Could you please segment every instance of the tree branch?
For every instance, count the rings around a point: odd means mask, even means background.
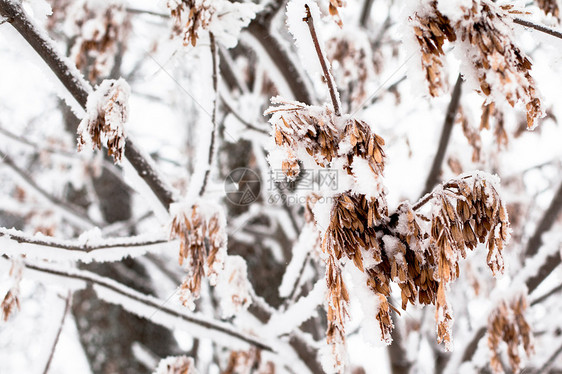
[[[363,7],[361,13],[360,20],[360,24],[362,27],[366,27],[367,22],[369,18],[373,2],[373,0],[364,0]]]
[[[211,117],[212,127],[211,138],[208,157],[207,168],[203,179],[203,183],[199,192],[199,196],[203,196],[205,192],[215,152],[215,144],[217,125],[217,116],[219,101],[218,81],[219,77],[219,60],[217,46],[214,35],[211,31],[209,34],[210,38],[210,47],[212,58],[213,69],[212,70],[212,75],[213,89],[215,94],[213,111]]]
[[[49,370],[54,354],[57,345],[68,313],[70,309],[71,302],[72,296],[71,291],[66,298],[64,311],[61,320],[59,327],[52,346],[49,357],[44,370],[42,374],[47,374]]]
[[[432,166],[425,185],[423,194],[429,193],[435,185],[439,183],[442,165],[444,160],[446,151],[451,135],[455,117],[459,106],[461,93],[462,79],[461,75],[459,74],[451,96],[451,100],[448,107],[441,135],[437,152],[434,158]]]
[[[47,37],[45,33],[36,26],[24,11],[20,3],[8,0],[0,0],[0,15],[8,19],[11,24],[48,65],[61,82],[81,106],[85,110],[88,97],[93,90],[89,83],[85,81],[82,75],[70,61],[59,53],[54,42]],[[170,188],[162,179],[150,160],[137,148],[132,139],[128,136],[125,151],[125,156],[138,173],[141,178],[145,181],[167,210],[173,201],[173,195]]]
[[[513,22],[522,26],[528,27],[547,34],[553,36],[557,38],[562,39],[562,32],[559,31],[545,26],[536,24],[532,22],[518,18],[513,18]]]
[[[26,269],[70,280],[82,281],[93,286],[98,296],[106,301],[120,306],[132,313],[168,328],[173,329],[178,328],[178,323],[183,324],[187,331],[195,336],[213,339],[216,343],[226,346],[230,343],[235,342],[239,344],[254,346],[262,350],[275,353],[273,346],[265,342],[266,339],[252,336],[223,323],[198,314],[188,312],[183,308],[166,305],[165,301],[139,292],[110,279],[82,270],[58,268],[45,263],[35,264],[25,262]],[[214,332],[209,335],[209,331]]]
[[[323,54],[316,32],[314,25],[314,21],[312,16],[310,10],[309,6],[305,4],[306,16],[303,20],[307,23],[315,48],[316,52],[318,56],[329,91],[331,99],[334,109],[335,115],[339,117],[341,114],[339,95],[337,91],[333,77],[327,64],[326,58]]]
[[[52,261],[67,261],[71,260],[87,263],[94,261],[99,262],[116,261],[128,257],[136,257],[144,255],[149,252],[160,252],[164,250],[162,246],[168,244],[170,249],[178,247],[175,242],[162,237],[150,238],[151,235],[143,235],[134,237],[101,239],[94,239],[92,244],[88,238],[73,240],[62,240],[46,236],[30,235],[18,230],[12,229],[0,228],[0,254],[12,257],[24,255],[29,258]]]

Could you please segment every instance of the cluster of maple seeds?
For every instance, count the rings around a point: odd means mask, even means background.
[[[536,91],[534,81],[530,75],[531,63],[521,50],[512,41],[511,35],[507,35],[505,30],[510,30],[510,13],[519,13],[511,5],[499,6],[488,0],[473,1],[471,8],[461,7],[465,13],[458,21],[452,22],[437,9],[437,1],[431,2],[431,14],[415,15],[414,31],[422,52],[422,66],[426,72],[426,77],[431,95],[436,96],[440,94],[444,84],[441,71],[442,66],[443,46],[445,39],[451,42],[464,43],[464,47],[469,49],[472,57],[469,61],[472,65],[478,79],[481,93],[485,96],[491,96],[502,95],[512,107],[519,101],[526,103],[527,123],[528,128],[533,127],[536,120],[543,115],[541,103]],[[498,82],[491,86],[491,81]]]
[[[537,0],[535,1],[538,7],[543,10],[546,14],[550,14],[556,18],[559,19],[559,8],[557,0]]]
[[[525,296],[521,295],[512,300],[509,304],[504,300],[499,305],[490,315],[488,322],[488,344],[491,354],[491,358],[490,362],[492,369],[495,373],[503,373],[504,371],[499,352],[500,342],[505,342],[509,348],[507,352],[509,359],[509,363],[513,373],[519,372],[521,360],[519,349],[521,345],[528,357],[534,352],[534,347],[531,328],[524,315],[527,306],[527,302]]]
[[[414,15],[415,21],[414,32],[422,54],[422,65],[429,87],[429,91],[432,97],[439,96],[443,91],[445,87],[445,81],[442,70],[443,64],[442,59],[444,55],[443,47],[446,39],[451,42],[456,41],[456,35],[450,23],[449,19],[442,14],[437,9],[437,1],[432,2],[433,13],[421,15],[417,13]]]
[[[263,360],[260,350],[252,346],[248,351],[232,351],[230,355],[226,369],[221,373],[223,374],[255,373],[256,374],[276,374],[275,366],[273,362]]]
[[[179,264],[183,265],[185,261],[189,272],[180,287],[180,298],[184,305],[194,309],[193,301],[200,296],[201,282],[206,275],[212,285],[216,284],[218,273],[222,270],[226,246],[226,238],[222,229],[219,214],[215,213],[208,221],[201,213],[200,207],[196,204],[191,207],[191,212],[189,216],[182,212],[174,216],[171,225],[171,239],[180,239]],[[205,243],[208,238],[208,251]]]
[[[125,149],[125,142],[124,125],[128,119],[128,104],[129,90],[128,86],[122,78],[118,80],[104,80],[95,93],[90,95],[88,98],[87,108],[88,112],[82,121],[78,129],[78,150],[81,151],[86,144],[91,144],[93,147],[101,150],[104,144],[108,150],[108,155],[112,156],[115,162],[121,162]],[[98,91],[102,91],[100,96]]]
[[[199,1],[197,0],[170,0],[168,3],[168,7],[174,20],[173,33],[183,37],[183,42],[184,46],[191,44],[192,46],[196,46],[199,28],[206,29],[210,21],[212,9],[211,2],[206,0]]]
[[[84,2],[82,15],[83,17],[75,21],[76,25],[81,31],[77,33],[78,36],[72,48],[71,54],[74,58],[76,65],[79,69],[89,66],[91,66],[88,76],[90,81],[94,82],[99,78],[103,78],[108,76],[113,66],[119,43],[124,40],[128,32],[130,25],[124,5],[114,4],[108,4],[107,7],[98,8],[89,6],[88,2]],[[93,23],[96,27],[92,33],[92,27]],[[95,59],[92,64],[90,59]]]

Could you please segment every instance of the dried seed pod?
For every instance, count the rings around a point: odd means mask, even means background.
[[[509,302],[503,300],[498,306],[490,315],[488,321],[488,344],[491,354],[490,364],[495,374],[504,372],[500,357],[500,342],[505,342],[508,347],[507,353],[509,358],[509,363],[513,372],[519,372],[521,362],[520,351],[519,347],[522,347],[528,357],[534,353],[534,348],[532,332],[530,326],[525,317],[525,312],[527,304],[525,295],[519,295]]]
[[[197,42],[199,29],[206,29],[210,22],[214,10],[211,1],[205,0],[201,1],[193,0],[170,0],[167,4],[174,22],[173,31],[176,35],[182,36],[184,45],[190,45],[195,46]]]
[[[154,374],[198,374],[197,370],[194,363],[193,358],[185,356],[170,356],[160,361],[156,370]]]
[[[103,144],[108,148],[108,155],[112,156],[116,163],[121,161],[125,150],[125,124],[128,119],[128,101],[130,93],[129,85],[121,78],[117,80],[104,80],[88,98],[86,106],[86,115],[78,127],[78,151],[82,150],[85,145],[89,145],[93,148],[101,149]]]
[[[559,8],[557,0],[535,0],[536,3],[538,7],[544,11],[547,15],[549,14],[556,18],[560,21]]]

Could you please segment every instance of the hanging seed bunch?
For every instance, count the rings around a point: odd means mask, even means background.
[[[195,367],[193,358],[185,356],[171,356],[161,360],[154,374],[197,374],[199,373]]]
[[[124,154],[125,148],[125,132],[124,128],[128,118],[128,101],[130,93],[129,85],[121,78],[117,80],[105,80],[99,85],[95,91],[88,96],[86,107],[86,115],[82,120],[78,128],[78,151],[82,150],[85,145],[89,145],[94,149],[101,149],[102,145],[107,147],[108,151],[108,155],[112,156],[115,163],[120,162]]]
[[[424,12],[416,13],[412,20],[415,34],[421,49],[422,63],[431,96],[438,96],[443,89],[442,68],[443,44],[446,39],[460,46],[466,53],[472,71],[462,73],[476,76],[479,87],[479,92],[491,100],[503,98],[512,106],[521,101],[526,105],[527,119],[527,127],[533,128],[537,119],[543,116],[543,112],[533,79],[530,74],[531,63],[525,55],[513,42],[513,33],[510,13],[519,13],[510,5],[500,6],[489,0],[473,0],[470,8],[460,6],[464,14],[455,21],[440,13],[437,7],[437,1],[431,1],[423,8]]]
[[[20,310],[20,303],[19,299],[20,291],[20,285],[23,274],[23,265],[21,261],[17,260],[13,260],[12,265],[10,269],[9,274],[12,280],[12,287],[8,291],[4,297],[0,305],[2,312],[2,318],[5,322],[13,315],[15,314],[16,310]]]
[[[226,369],[221,374],[240,374],[244,373],[267,374],[275,374],[276,371],[274,363],[270,361],[266,361],[262,360],[261,351],[253,347],[246,351],[231,351]]]
[[[420,47],[421,55],[421,63],[427,83],[428,83],[430,95],[433,97],[440,96],[446,87],[446,81],[442,72],[444,54],[443,47],[446,40],[453,42],[457,38],[448,18],[441,13],[437,8],[437,1],[431,1],[430,6],[430,11],[416,13],[410,18],[416,39]]]
[[[180,239],[179,264],[187,266],[188,274],[181,286],[180,300],[193,311],[195,306],[194,301],[200,296],[201,280],[206,276],[212,285],[216,285],[218,275],[223,270],[226,253],[226,238],[224,217],[220,211],[216,211],[208,216],[203,213],[201,207],[195,203],[187,212],[183,209],[178,209],[171,223],[171,239]]]
[[[468,119],[465,115],[462,106],[459,106],[457,116],[456,122],[460,122],[462,129],[464,135],[467,140],[473,151],[472,156],[472,162],[479,162],[481,158],[482,143],[480,133],[480,131],[471,124]],[[482,122],[479,129],[482,130]],[[488,118],[486,116],[486,121]],[[483,114],[484,117],[484,111]]]
[[[348,107],[354,106],[358,106],[366,99],[368,94],[366,84],[372,80],[375,72],[371,49],[368,40],[357,37],[360,33],[354,33],[347,32],[339,33],[326,41],[326,55],[329,61],[336,61],[338,64],[333,66],[333,74],[338,86],[342,103],[347,103]]]
[[[123,4],[119,4],[115,2],[110,2],[100,7],[98,2],[91,2],[86,1],[74,3],[69,11],[70,15],[68,21],[75,37],[75,41],[71,50],[71,56],[75,61],[77,67],[81,70],[85,68],[89,71],[88,78],[92,82],[109,76],[114,65],[116,56],[119,48],[124,46],[130,27],[130,23],[128,15]]]
[[[494,373],[504,373],[499,350],[501,341],[507,343],[507,352],[512,372],[517,373],[521,366],[520,347],[523,348],[528,357],[534,353],[534,348],[532,332],[530,326],[525,317],[525,311],[527,307],[526,297],[523,294],[513,299],[509,304],[504,300],[499,305],[489,316],[488,325],[488,344],[491,354],[490,364]]]
[[[248,308],[252,301],[250,292],[251,286],[248,279],[246,262],[241,256],[227,256],[224,265],[224,270],[220,273],[216,287],[216,293],[220,299],[220,305],[223,318],[229,318],[235,315],[240,311]]]
[[[503,112],[498,109],[496,105],[493,102],[488,104],[484,103],[482,107],[482,113],[481,117],[480,130],[485,129],[491,129],[491,122],[494,126],[493,131],[494,136],[498,149],[502,147],[507,147],[509,140],[507,133],[504,126],[504,117]]]
[[[549,15],[549,14],[556,18],[556,19],[560,20],[559,15],[559,8],[557,0],[536,0],[536,5],[545,12],[545,14]]]
[[[329,12],[332,17],[339,27],[343,27],[343,23],[339,14],[338,9],[338,8],[346,6],[345,5],[345,1],[341,0],[329,0]]]
[[[199,29],[207,29],[211,19],[214,9],[211,1],[205,0],[169,0],[167,4],[174,22],[173,33],[179,36],[182,36],[184,46],[190,45],[195,46],[197,42]]]

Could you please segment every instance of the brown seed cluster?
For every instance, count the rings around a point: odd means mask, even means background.
[[[168,8],[170,9],[171,15],[174,21],[173,32],[177,35],[183,37],[183,42],[184,46],[190,45],[195,46],[197,42],[199,29],[206,29],[208,26],[214,9],[211,4],[211,1],[205,0],[201,1],[191,0],[177,0],[168,2]]]
[[[479,162],[481,157],[481,149],[482,145],[480,133],[476,127],[472,126],[468,119],[465,115],[462,106],[459,106],[456,121],[456,123],[460,123],[463,133],[469,144],[473,150],[472,158],[472,162]],[[482,131],[482,123],[480,129]]]
[[[185,356],[175,356],[166,358],[161,360],[154,374],[199,374],[195,366],[193,358]]]
[[[496,142],[498,149],[502,147],[506,147],[508,145],[509,139],[506,131],[504,125],[504,119],[503,112],[501,112],[493,102],[488,104],[484,103],[482,107],[482,111],[480,129],[490,129],[490,123],[494,123],[494,127],[493,131]]]
[[[330,14],[334,19],[338,26],[342,27],[343,25],[341,18],[338,11],[338,8],[345,6],[345,2],[342,0],[329,0],[329,12]]]
[[[108,150],[108,155],[112,156],[116,163],[121,161],[125,150],[125,141],[124,125],[128,119],[128,109],[129,87],[123,79],[117,80],[104,80],[94,93],[88,97],[87,108],[87,114],[80,124],[78,131],[78,151],[82,150],[85,145],[89,144],[95,149],[102,149],[102,145],[106,146]]]
[[[339,34],[326,41],[326,55],[329,61],[334,61],[338,63],[331,67],[333,74],[339,88],[340,98],[342,103],[346,103],[349,108],[361,105],[369,93],[366,86],[367,82],[371,81],[374,74],[375,65],[368,44],[358,43],[356,34]]]
[[[535,1],[538,7],[544,11],[547,15],[550,14],[559,20],[559,8],[557,0],[537,0]]]
[[[446,82],[442,75],[442,70],[443,64],[442,59],[444,55],[443,46],[446,40],[452,42],[456,40],[456,35],[450,23],[449,19],[437,10],[437,1],[433,1],[431,4],[433,12],[429,14],[415,14],[413,19],[414,23],[414,33],[419,44],[422,55],[422,59],[421,63],[428,83],[431,96],[435,97],[440,95],[445,88]]]
[[[437,2],[432,2],[432,13],[415,15],[414,30],[422,51],[422,65],[425,70],[431,96],[437,96],[443,87],[441,58],[443,54],[442,47],[445,39],[460,45],[470,57],[469,61],[479,82],[480,92],[485,96],[495,99],[501,95],[512,107],[521,100],[526,106],[528,128],[534,127],[536,120],[543,116],[541,102],[536,91],[534,81],[530,74],[531,63],[522,51],[513,43],[510,13],[519,13],[510,5],[501,7],[489,0],[473,1],[470,8],[463,8],[464,14],[459,20],[451,21],[437,10]]]
[[[521,346],[528,357],[534,353],[534,348],[532,332],[530,326],[525,317],[525,312],[527,305],[526,296],[522,295],[517,297],[508,304],[505,300],[501,302],[497,308],[490,314],[488,322],[488,344],[491,354],[491,359],[490,364],[494,373],[504,373],[503,367],[500,356],[500,344],[503,340],[507,345],[507,352],[512,372],[518,373],[521,365],[520,348]]]
[[[20,310],[20,303],[19,299],[20,291],[20,284],[23,274],[23,264],[16,260],[14,260],[10,269],[9,275],[12,279],[13,284],[6,294],[1,303],[0,306],[2,310],[2,319],[6,321],[17,311],[15,310]]]
[[[262,360],[261,351],[255,348],[252,348],[247,351],[231,351],[226,369],[221,374],[242,374],[246,373],[265,374],[275,374],[276,371],[274,363],[270,361],[266,361]]]
[[[202,214],[199,205],[193,205],[189,216],[182,212],[174,216],[171,226],[171,239],[180,239],[179,265],[186,263],[189,272],[181,286],[180,298],[185,305],[192,309],[194,308],[193,301],[200,297],[201,280],[207,275],[211,284],[215,285],[218,274],[223,269],[226,250],[226,237],[222,228],[219,213],[215,213],[208,219]],[[205,243],[208,238],[208,249]]]
[[[97,79],[104,78],[109,76],[114,65],[118,49],[124,47],[124,42],[128,34],[130,27],[129,18],[123,4],[108,3],[107,6],[91,6],[88,2],[84,2],[80,9],[71,10],[71,14],[73,13],[79,15],[75,21],[75,32],[76,38],[71,51],[71,57],[75,60],[77,68],[82,69],[87,68],[88,72],[88,77],[91,82],[96,82]]]

